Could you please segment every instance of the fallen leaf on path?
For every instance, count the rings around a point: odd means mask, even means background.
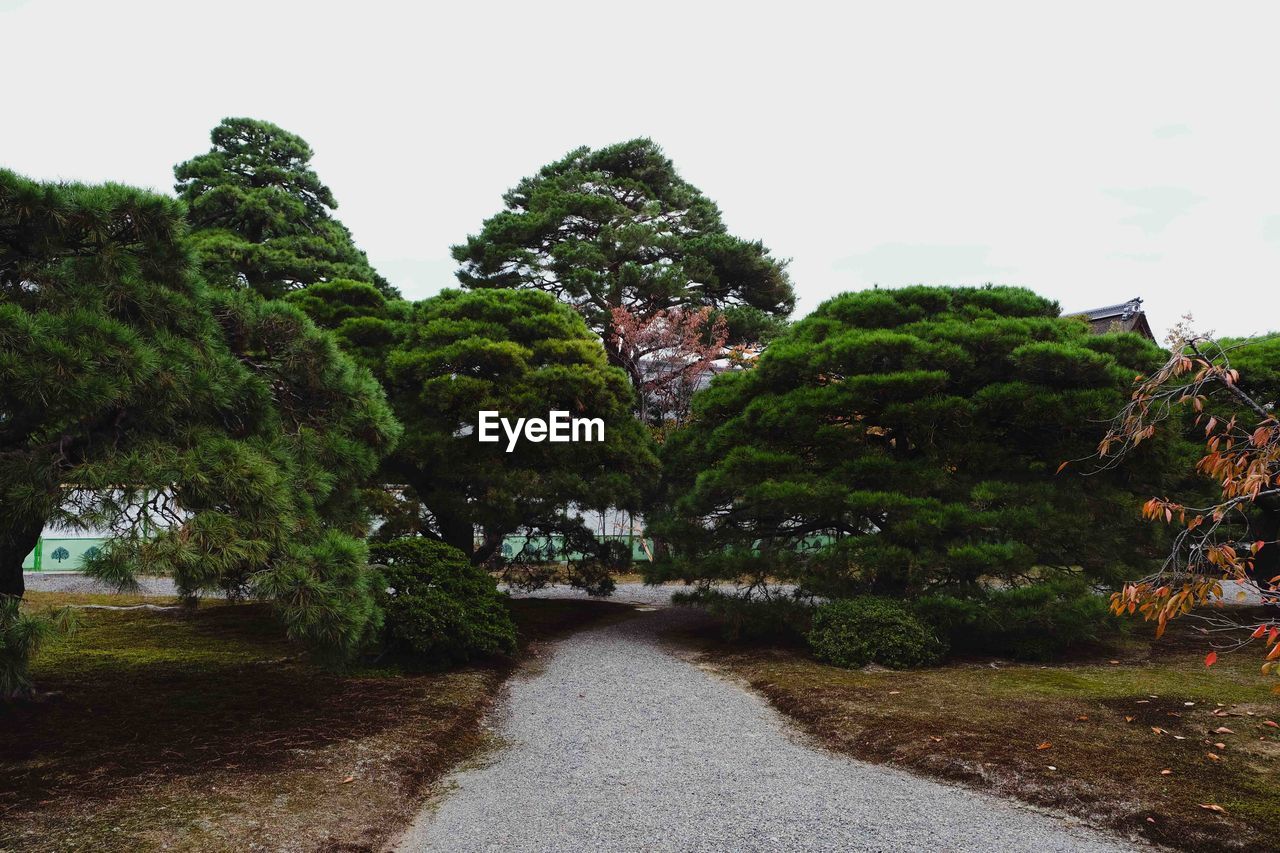
[[[1052,743],[1047,741],[1041,743],[1037,745],[1036,750],[1046,750],[1052,748]]]
[[[1221,805],[1201,803],[1197,805],[1201,808],[1225,815],[1226,811]]]
[[[1274,728],[1280,728],[1280,724],[1278,724],[1274,721],[1270,720],[1266,720],[1262,725]]]
[[[1088,715],[1081,715],[1077,717],[1077,721],[1088,721],[1089,719]]]
[[[1058,767],[1051,765],[1047,765],[1047,769],[1051,771],[1057,771]]]
[[[1131,723],[1136,719],[1132,716],[1125,716],[1124,718],[1126,723]]]
[[[354,775],[351,775],[342,780],[342,784],[347,784],[353,782],[355,778]]]
[[[1229,728],[1224,726],[1222,726],[1215,729],[1213,733],[1222,734],[1235,734],[1235,732]]]
[[[1215,748],[1221,750],[1225,750],[1226,744],[1221,742],[1218,742],[1213,744]]]
[[[1217,755],[1211,752],[1205,754],[1207,758],[1212,761],[1221,761],[1220,756]]]

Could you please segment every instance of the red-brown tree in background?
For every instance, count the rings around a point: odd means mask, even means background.
[[[670,308],[642,317],[622,306],[611,311],[613,338],[611,349],[616,352],[637,388],[639,413],[642,419],[654,427],[660,437],[668,426],[680,424],[687,418],[694,392],[708,380],[717,360],[734,358],[726,349],[728,327],[722,315],[713,315],[711,308],[690,309]]]
[[[1163,634],[1169,620],[1195,612],[1209,635],[1224,637],[1206,657],[1207,666],[1216,661],[1218,651],[1261,640],[1266,648],[1265,675],[1280,670],[1280,615],[1244,625],[1221,609],[1196,609],[1223,599],[1225,582],[1239,586],[1234,595],[1244,600],[1253,592],[1269,605],[1280,604],[1277,532],[1280,525],[1280,424],[1275,415],[1273,380],[1280,351],[1280,337],[1228,342],[1192,332],[1185,322],[1170,333],[1172,357],[1152,375],[1136,377],[1137,387],[1099,446],[1099,455],[1109,467],[1169,421],[1168,428],[1180,428],[1186,421],[1175,414],[1189,405],[1197,430],[1203,430],[1204,449],[1195,469],[1213,483],[1213,495],[1197,507],[1165,497],[1152,498],[1142,507],[1146,517],[1176,527],[1171,551],[1157,574],[1127,584],[1111,598],[1115,614],[1138,614],[1157,623],[1157,636]],[[1245,381],[1239,368],[1246,360],[1257,364],[1258,370],[1245,369]],[[1251,629],[1244,640],[1240,628]],[[1260,381],[1250,386],[1250,376]]]

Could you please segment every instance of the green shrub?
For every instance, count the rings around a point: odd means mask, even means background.
[[[382,571],[384,586],[380,599],[385,613],[384,635],[389,650],[408,653],[434,663],[457,663],[478,657],[513,653],[516,649],[516,628],[504,600],[492,578],[482,569],[472,565],[461,551],[435,540],[421,537],[407,537],[370,545],[370,560]]]
[[[821,605],[815,611],[808,637],[810,647],[819,659],[844,667],[855,668],[874,663],[896,669],[900,669],[936,663],[946,654],[946,647],[923,622],[898,601],[872,596],[833,600]]]
[[[677,592],[672,598],[674,604],[701,607],[717,620],[726,639],[736,641],[791,644],[803,642],[813,611],[813,606],[805,600],[786,595],[758,596],[748,597],[713,589],[702,589],[692,592]]]
[[[43,644],[57,637],[76,631],[77,623],[73,610],[67,608],[41,613],[34,613],[24,610],[20,597],[0,594],[0,702],[33,696],[34,692],[29,673],[30,660]]]
[[[1003,590],[989,590],[975,598],[959,598],[947,595],[928,596],[916,601],[915,612],[949,642],[954,651],[1002,656],[1026,660],[1048,660],[1080,647],[1103,641],[1118,634],[1122,624],[1109,613],[1107,597],[1096,592],[1082,578],[1062,577],[1022,587]]]

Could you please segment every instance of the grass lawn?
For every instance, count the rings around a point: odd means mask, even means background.
[[[194,610],[84,610],[81,632],[40,652],[32,667],[39,688],[54,694],[42,702],[0,708],[0,850],[290,849],[375,850],[410,819],[443,773],[485,745],[480,719],[513,664],[480,665],[440,672],[413,672],[397,666],[359,667],[341,676],[315,667],[282,638],[279,626],[264,605],[209,602]],[[521,600],[511,602],[528,654],[536,654],[537,643],[627,608],[598,602]],[[29,593],[32,604],[133,603],[119,597]]]
[[[1280,723],[1280,698],[1270,690],[1277,681],[1260,675],[1258,647],[1224,656],[1211,669],[1204,666],[1205,643],[1186,622],[1176,622],[1162,640],[1151,643],[1149,626],[1141,625],[1118,649],[1065,665],[1043,666],[984,660],[913,671],[849,671],[816,662],[801,649],[732,646],[705,637],[697,638],[703,663],[747,682],[826,745],[865,760],[888,763],[1080,815],[1096,825],[1189,851],[1280,850],[1280,730],[1265,721]],[[1200,804],[1220,806],[1226,814],[1201,808]]]

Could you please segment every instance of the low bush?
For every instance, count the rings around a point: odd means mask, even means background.
[[[515,653],[517,643],[516,628],[504,600],[493,579],[484,570],[473,565],[462,552],[443,543],[423,537],[407,537],[370,545],[370,560],[383,574],[381,601],[385,614],[384,636],[389,650],[411,654],[432,663],[459,663],[478,657]]]
[[[975,598],[959,598],[947,595],[926,596],[915,603],[915,612],[948,641],[954,651],[1002,656],[1023,660],[1047,660],[1079,648],[1117,637],[1122,623],[1109,613],[1107,597],[1094,590],[1081,578],[1061,577],[1022,587],[1003,590],[989,590]]]
[[[749,597],[712,589],[702,589],[691,592],[680,592],[673,595],[673,603],[701,607],[717,619],[727,640],[737,641],[780,643],[803,643],[813,612],[813,606],[809,601],[788,595],[755,596]]]
[[[880,597],[863,596],[830,601],[819,606],[814,613],[808,641],[816,657],[839,666],[854,668],[873,663],[896,669],[902,669],[936,663],[945,655],[947,648],[928,626],[897,601]]]

